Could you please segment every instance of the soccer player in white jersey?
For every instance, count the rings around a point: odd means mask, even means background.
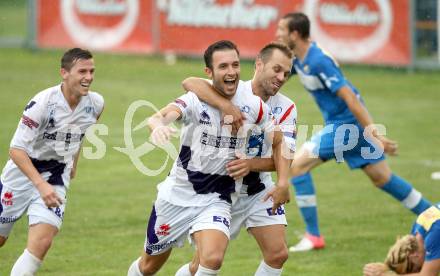
[[[152,275],[158,271],[167,260],[173,247],[181,246],[189,233],[200,253],[200,262],[196,275],[218,275],[229,239],[230,215],[231,204],[236,190],[236,183],[232,177],[228,176],[226,169],[227,162],[235,158],[237,149],[242,149],[246,144],[247,136],[234,136],[227,127],[222,127],[222,119],[220,111],[202,101],[192,92],[188,92],[149,119],[153,142],[160,145],[169,140],[170,135],[175,131],[168,125],[177,120],[183,122],[180,153],[169,175],[158,187],[158,195],[153,207],[147,227],[144,251],[141,257],[132,263],[128,272],[128,276],[143,275]],[[219,41],[208,47],[204,55],[206,67],[205,71],[221,94],[238,106],[249,110],[249,122],[269,132],[273,130],[273,124],[268,107],[257,97],[238,90],[240,67],[238,50],[231,41]],[[288,165],[275,161],[280,181],[286,184]],[[274,151],[281,157],[281,137],[274,135],[274,145],[278,145]]]
[[[61,72],[62,83],[42,91],[33,97],[26,106],[10,145],[9,159],[1,174],[0,191],[1,200],[0,205],[0,246],[4,245],[15,222],[27,211],[29,225],[27,246],[22,255],[18,258],[11,271],[11,276],[24,275],[34,275],[39,268],[55,237],[61,226],[67,201],[66,195],[70,180],[74,177],[79,156],[81,141],[87,129],[97,121],[103,109],[104,103],[103,97],[97,93],[89,91],[94,77],[95,67],[93,57],[89,51],[77,48],[73,48],[65,52],[61,60]]]
[[[289,198],[289,192],[288,185],[284,186],[279,183],[274,187],[270,171],[275,170],[273,158],[258,158],[268,156],[265,152],[268,146],[257,139],[249,140],[253,149],[258,148],[253,153],[249,152],[247,158],[239,158],[228,163],[227,167],[229,175],[237,179],[243,178],[244,188],[240,197],[232,207],[231,238],[237,237],[241,227],[245,227],[256,240],[263,254],[263,259],[254,275],[261,276],[272,276],[281,275],[283,264],[288,259],[288,254],[285,231],[286,221],[284,207],[280,203],[287,202]],[[255,63],[255,71],[253,79],[244,83],[241,88],[245,93],[257,95],[271,108],[276,124],[281,126],[288,149],[292,154],[295,150],[296,124],[297,111],[294,103],[290,99],[278,92],[288,78],[292,64],[292,54],[286,45],[278,43],[270,43],[261,49]],[[182,83],[185,89],[197,93],[198,97],[226,112],[232,111],[240,113],[240,109],[235,109],[230,101],[214,91],[212,86],[206,80],[195,78],[188,78]],[[198,259],[196,254],[191,264],[186,264],[179,269],[176,276],[188,276],[195,273]],[[241,110],[246,118],[248,116],[246,108]],[[274,202],[268,201],[268,197],[272,197]]]

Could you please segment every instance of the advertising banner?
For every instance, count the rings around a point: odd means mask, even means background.
[[[217,40],[226,39],[233,41],[237,44],[240,50],[241,56],[254,58],[262,46],[275,39],[275,33],[278,19],[284,14],[293,11],[295,1],[259,0],[219,0],[215,1],[197,0],[157,0],[157,7],[160,13],[160,40],[159,51],[173,51],[180,54],[201,55],[208,45]]]
[[[97,0],[62,0],[58,1],[48,0],[39,0],[37,6],[37,46],[42,47],[68,47],[77,46],[92,49],[114,51],[149,53],[153,51],[152,34],[152,1],[138,0],[109,0],[105,1]]]
[[[274,39],[278,19],[288,12],[302,11],[310,17],[312,38],[341,62],[380,64],[403,66],[410,64],[411,53],[410,32],[410,0],[297,0],[293,1],[275,0],[62,0],[58,1],[46,0],[38,0],[37,44],[41,47],[68,47],[75,45],[98,50],[150,53],[168,53],[201,56],[208,45],[217,40],[226,39],[234,41],[239,47],[243,57],[254,58],[261,47]]]
[[[298,4],[294,9],[301,10],[310,17],[312,37],[337,59],[344,62],[351,62],[396,65],[410,65],[411,54],[410,17],[410,5],[409,0],[354,0],[350,1],[344,0],[303,0],[294,2]]]

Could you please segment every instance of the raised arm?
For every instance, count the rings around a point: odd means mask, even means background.
[[[207,79],[193,77],[189,77],[182,82],[182,86],[186,91],[190,91],[196,94],[199,99],[218,109],[222,112],[223,116],[232,116],[232,132],[237,133],[239,129],[243,124],[243,120],[246,119],[240,111],[238,107],[234,106],[229,100],[220,95]]]
[[[374,128],[373,120],[365,107],[360,101],[356,94],[347,86],[343,86],[336,92],[337,96],[344,100],[350,110],[359,122],[363,128],[371,130],[371,136],[377,139],[381,144],[385,152],[391,155],[396,155],[398,147],[396,142],[389,139],[384,136],[379,134],[376,128]]]

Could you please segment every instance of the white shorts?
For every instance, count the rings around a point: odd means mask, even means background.
[[[145,252],[150,255],[158,255],[163,253],[173,247],[179,247],[183,246],[185,238],[195,232],[210,229],[215,229],[224,233],[229,238],[229,230],[231,217],[230,213],[231,205],[224,201],[215,202],[207,206],[195,206],[185,207],[174,205],[162,199],[157,199],[153,206],[153,208],[148,223],[144,248]]]
[[[63,199],[63,203],[61,206],[54,208],[48,208],[45,204],[36,188],[29,185],[29,188],[24,190],[17,190],[0,183],[0,236],[7,237],[11,231],[15,222],[19,220],[26,210],[28,215],[29,225],[33,225],[41,223],[44,223],[52,225],[60,229],[61,227],[67,201],[66,194],[66,187],[58,185],[53,185],[56,192],[61,199]]]
[[[271,198],[264,202],[262,200],[263,198],[271,188],[267,188],[255,195],[249,196],[239,197],[232,207],[231,234],[231,239],[235,239],[239,235],[241,227],[246,227],[246,229],[254,227],[258,227],[272,225],[287,225],[287,221],[286,221],[284,205],[280,206],[273,215],[271,210],[272,210],[273,203]]]

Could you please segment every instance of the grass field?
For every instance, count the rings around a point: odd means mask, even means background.
[[[95,160],[80,159],[76,180],[72,181],[64,224],[38,275],[125,275],[129,264],[141,253],[147,218],[156,193],[156,186],[166,175],[168,169],[156,177],[148,177],[138,172],[127,156],[112,148],[124,146],[123,125],[126,110],[133,101],[143,99],[161,107],[182,93],[180,83],[187,75],[203,76],[202,60],[179,60],[176,66],[168,66],[159,58],[150,57],[97,54],[95,60],[97,68],[93,90],[103,94],[107,105],[101,123],[108,125],[108,135],[100,137],[106,142],[107,151],[103,159]],[[318,195],[321,228],[328,244],[325,250],[303,254],[291,254],[284,268],[284,275],[360,275],[363,263],[383,260],[388,247],[394,240],[396,235],[408,233],[415,217],[387,195],[372,187],[368,179],[359,171],[351,171],[343,164],[329,163],[313,171]],[[440,182],[430,179],[432,171],[440,171],[439,126],[440,76],[438,72],[409,74],[400,70],[348,67],[344,72],[360,90],[376,122],[386,125],[388,137],[398,140],[400,147],[400,156],[388,159],[394,171],[410,181],[432,201],[440,200]],[[58,71],[61,51],[33,51],[0,49],[0,111],[1,121],[0,144],[0,165],[4,165],[8,157],[8,146],[25,104],[37,92],[60,82]],[[221,275],[253,275],[261,259],[257,244],[243,231],[241,236],[230,244]],[[299,115],[299,124],[311,125],[323,123],[317,108],[296,79],[292,79],[281,89],[297,103]],[[0,249],[0,275],[8,275],[12,265],[26,245],[27,219],[23,218],[16,225],[6,245]],[[180,265],[190,260],[193,251],[187,244],[184,248],[175,250],[159,275],[173,275]],[[303,226],[293,201],[287,207],[289,245],[297,241],[296,233],[301,233]],[[149,168],[157,168],[166,160],[162,150],[154,150],[142,159]],[[252,63],[242,63],[242,80],[252,77]],[[147,130],[134,133],[135,145],[140,145],[148,136]],[[153,112],[145,108],[136,113],[135,121],[139,122]]]

